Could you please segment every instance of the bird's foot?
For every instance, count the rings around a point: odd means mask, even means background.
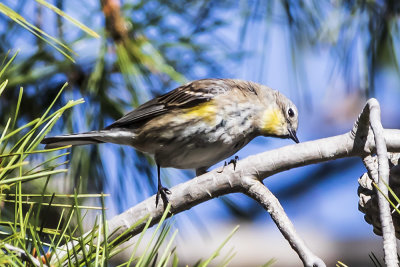
[[[233,160],[232,158],[228,163],[228,165],[231,164],[233,164],[234,170],[235,170],[237,163],[238,159],[239,161],[239,156],[236,155]]]
[[[221,173],[222,173],[225,167],[230,164],[234,164],[233,165],[234,172],[237,164],[237,160],[238,162],[239,158],[237,155],[227,163],[226,160],[221,170],[216,172]]]
[[[156,196],[156,206],[157,208],[158,204],[160,196],[161,196],[162,202],[163,200],[164,209],[166,208],[168,203],[169,203],[167,194],[171,194],[171,192],[168,188],[160,186],[158,189]]]

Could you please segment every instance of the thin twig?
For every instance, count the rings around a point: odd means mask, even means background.
[[[271,192],[267,187],[258,180],[253,177],[243,177],[242,181],[247,190],[244,193],[255,200],[262,205],[264,209],[268,212],[282,234],[288,241],[293,249],[295,250],[303,262],[304,266],[315,267],[326,267],[325,263],[318,257],[309,249],[301,238],[297,233],[292,223],[286,214],[283,208],[278,200]]]

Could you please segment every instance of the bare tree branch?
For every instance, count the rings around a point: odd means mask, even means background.
[[[280,172],[297,167],[348,157],[364,157],[376,150],[374,135],[369,126],[369,109],[365,108],[350,132],[342,135],[287,146],[248,157],[238,162],[234,171],[232,166],[226,167],[222,173],[214,170],[171,188],[171,194],[169,200],[172,206],[171,211],[173,215],[189,209],[205,201],[230,193],[241,192],[251,197],[257,201],[268,211],[280,230],[306,266],[325,266],[325,264],[308,249],[305,244],[296,233],[292,224],[284,212],[279,202],[265,186],[261,187],[263,179]],[[152,196],[121,214],[114,217],[107,222],[108,233],[112,233],[108,238],[108,243],[123,233],[138,221],[149,215],[152,217],[151,225],[157,224],[163,213],[163,206],[155,207],[155,196]],[[386,141],[386,149],[391,152],[400,152],[400,130],[393,130],[381,129],[381,135]],[[134,236],[142,231],[146,223],[145,221],[131,230],[126,236]]]
[[[258,180],[254,179],[254,177],[242,177],[243,184],[246,188],[245,194],[252,198],[262,205],[264,209],[268,212],[282,234],[289,242],[291,246],[297,253],[303,262],[304,266],[317,267],[327,266],[322,260],[312,253],[312,251],[306,246],[304,242],[296,232],[294,226],[284,211],[277,198],[271,193],[267,187]]]
[[[361,142],[358,137],[354,138],[352,133],[348,133],[341,135],[332,137],[288,146],[258,154],[239,161],[236,167],[236,171],[229,167],[225,169],[223,173],[219,173],[215,170],[176,186],[171,189],[170,203],[172,204],[172,213],[176,214],[208,200],[226,194],[244,191],[243,186],[243,177],[255,177],[260,180],[279,172],[293,168],[330,160],[347,157],[362,156],[375,149],[374,143],[369,141],[372,137],[368,136],[364,137],[364,142]],[[162,216],[163,211],[162,207],[155,208],[155,195],[112,219],[108,223],[109,233],[114,232],[114,235],[108,240],[111,240],[126,230],[137,221],[149,214],[153,218],[152,225],[156,224]],[[393,152],[400,151],[400,130],[384,130],[384,136],[387,141],[388,149]],[[141,232],[145,223],[138,225],[130,234],[133,236]]]
[[[37,259],[33,256],[27,253],[22,249],[17,247],[15,247],[9,244],[4,244],[4,246],[3,246],[8,252],[12,252],[16,254],[22,261],[29,261],[36,266],[42,266],[47,267],[47,265],[42,263]]]
[[[369,114],[369,121],[374,135],[378,160],[378,173],[374,167],[369,165],[372,164],[371,156],[367,156],[364,160],[364,162],[373,179],[380,189],[381,193],[378,193],[378,201],[380,214],[380,218],[382,230],[384,255],[385,262],[388,267],[394,267],[398,266],[397,248],[395,232],[389,203],[384,196],[388,196],[389,174],[389,165],[386,144],[383,134],[384,130],[381,123],[380,114],[380,107],[378,101],[375,99],[370,99],[367,103],[362,113]]]

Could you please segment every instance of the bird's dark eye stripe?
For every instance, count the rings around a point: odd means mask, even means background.
[[[289,117],[293,117],[295,114],[292,108],[290,108],[289,107],[288,112]]]

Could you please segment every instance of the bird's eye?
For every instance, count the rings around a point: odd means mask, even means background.
[[[288,112],[289,117],[294,117],[295,114],[292,108],[290,108],[289,107]]]

